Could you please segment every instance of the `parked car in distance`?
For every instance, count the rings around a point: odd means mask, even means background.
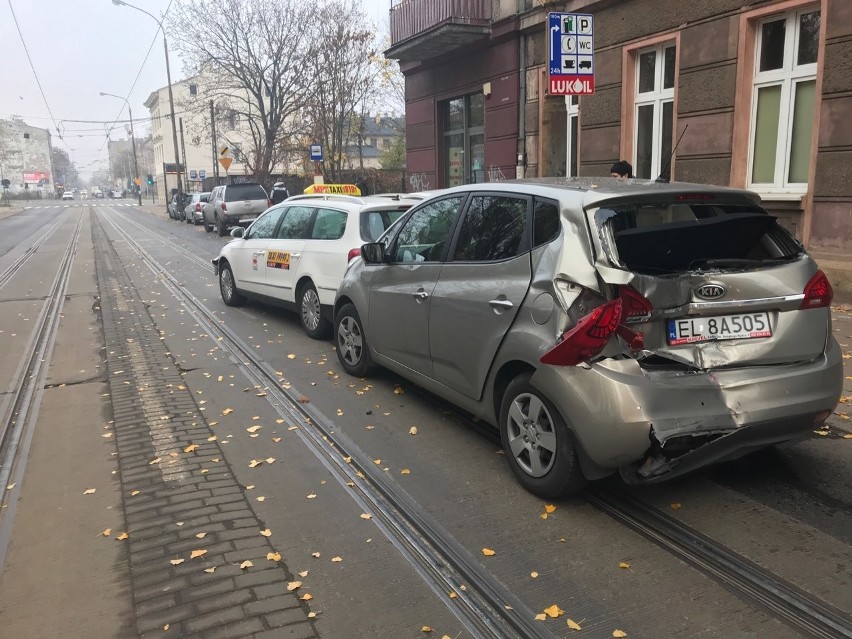
[[[253,183],[217,185],[210,194],[209,202],[202,208],[205,231],[210,232],[215,227],[219,236],[224,236],[229,228],[236,226],[246,226],[252,222],[272,204],[266,192],[261,185]]]
[[[104,198],[104,194],[103,191],[99,190],[98,190],[94,192],[94,198],[98,199],[102,199]]]
[[[184,218],[187,223],[197,225],[201,223],[203,219],[203,205],[208,202],[211,192],[197,193],[192,193],[190,198],[184,209]]]
[[[69,191],[64,191],[61,198],[63,201],[70,200],[74,200],[74,197],[73,192]]]
[[[342,195],[298,195],[270,208],[246,230],[235,228],[231,233],[236,239],[225,245],[213,263],[218,276],[223,301],[230,306],[238,306],[250,297],[298,311],[303,329],[311,338],[325,337],[331,329],[332,307],[336,292],[350,261],[359,257],[362,243],[374,241],[416,202],[404,199],[390,199],[373,196],[357,197]]]
[[[832,287],[814,261],[750,191],[698,185],[598,178],[590,179],[545,178],[455,187],[412,208],[381,240],[362,246],[362,259],[351,262],[335,300],[335,345],[341,365],[350,375],[363,376],[382,365],[499,429],[508,462],[519,482],[536,496],[555,498],[578,490],[585,482],[618,472],[631,484],[668,480],[711,463],[737,458],[757,449],[805,438],[823,423],[837,404],[843,381],[842,354],[831,330]]]

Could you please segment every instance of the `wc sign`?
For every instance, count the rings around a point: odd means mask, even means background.
[[[594,36],[593,32],[594,20],[593,16],[588,14],[558,13],[548,13],[549,52],[548,87],[550,95],[590,95],[594,93]]]

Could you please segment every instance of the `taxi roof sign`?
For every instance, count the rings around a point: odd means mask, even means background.
[[[350,184],[310,184],[304,191],[305,194],[342,194],[356,196],[361,196],[361,191],[356,185]]]

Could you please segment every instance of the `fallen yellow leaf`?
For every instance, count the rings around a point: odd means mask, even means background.
[[[110,528],[106,528],[101,534],[105,537],[106,537],[110,536],[112,531],[111,530]]]
[[[196,533],[195,537],[199,539],[203,539],[207,534],[206,532]]]
[[[234,412],[232,408],[227,408],[222,411],[222,415],[228,415]]]
[[[360,518],[367,520],[371,520],[372,519],[372,515],[368,513],[362,513],[360,516]]]
[[[246,429],[246,431],[250,433],[254,433],[258,431],[261,427],[260,425],[254,425]]]
[[[170,564],[175,566],[184,563],[185,559],[181,558],[177,558],[179,559],[174,559],[170,560]]]
[[[252,460],[249,465],[250,468],[254,468],[262,464],[264,462],[261,460]]]
[[[282,424],[286,421],[283,419],[277,419],[274,421],[278,424]]]
[[[312,611],[308,613],[307,617],[310,618],[315,618],[317,614],[317,613]]]
[[[265,530],[261,530],[260,533],[262,536],[269,537],[273,534],[272,533],[270,529],[263,529]]]
[[[617,629],[612,632],[612,637],[620,639],[627,637],[627,633],[621,630]]]
[[[297,574],[302,577],[304,577],[303,578],[308,576],[309,572],[309,571],[305,570],[307,571],[302,571]]]
[[[545,608],[543,612],[550,618],[557,618],[559,615],[564,614],[565,611],[561,609],[555,603],[547,608]]]
[[[318,496],[315,494],[310,494],[305,497],[308,499],[314,499]]]
[[[534,571],[530,573],[530,576],[535,579],[536,578],[539,576],[539,573],[535,571]]]
[[[204,569],[204,572],[207,573],[211,574],[215,572],[216,567],[212,567]]]
[[[166,624],[163,626],[163,630],[165,631],[168,631],[170,627],[170,624]]]
[[[221,375],[220,374],[217,378],[218,383],[219,382],[222,382],[224,379],[225,378]]]
[[[267,458],[266,457],[265,462],[268,464],[273,464],[276,460],[275,458],[271,457]]]
[[[91,489],[86,489],[83,494],[86,495],[93,494],[97,491],[96,490],[95,488],[89,488]]]
[[[273,561],[277,562],[281,560],[281,557],[280,553],[276,552],[270,552],[266,554],[266,559],[270,561]]]
[[[205,555],[208,551],[205,549],[197,549],[199,550],[194,550],[191,552],[190,559],[192,559]]]
[[[160,459],[162,458],[158,457],[149,462],[149,465],[151,465],[159,463],[162,460]]]
[[[543,621],[547,619],[547,616],[543,613],[539,613],[535,615],[535,620],[539,621]]]
[[[332,562],[342,562],[343,560],[341,557],[337,556],[331,559]]]
[[[246,569],[254,566],[254,565],[250,560],[246,560],[240,564],[240,568],[242,569]]]
[[[15,486],[17,484],[13,483],[11,483],[6,486],[7,491],[8,490],[12,490]]]
[[[300,599],[305,601],[309,601],[313,599],[312,595],[308,593],[307,593],[300,598]]]
[[[581,626],[577,623],[572,620],[573,619],[568,618],[566,621],[568,628],[573,630],[578,631],[582,630]]]
[[[292,353],[287,355],[288,359],[292,359],[291,360],[296,358],[296,355]]]
[[[274,443],[278,443],[283,440],[282,439],[281,437],[273,437],[272,440]]]
[[[454,599],[458,597],[457,593],[455,592],[449,592],[448,594],[449,598]]]
[[[670,506],[673,510],[679,510],[682,506],[682,504],[677,502],[670,504]]]
[[[398,395],[402,395],[405,392],[403,388],[399,386],[396,386],[394,389],[394,394]]]
[[[260,502],[264,502],[265,500],[265,496],[258,496],[256,499],[256,501]]]
[[[311,553],[311,556],[315,558],[318,558],[322,555],[318,552],[313,552],[315,553]]]
[[[496,554],[494,550],[487,548],[483,548],[481,553],[485,556],[493,556]]]
[[[409,430],[409,434],[412,435],[416,435],[418,430],[416,426],[412,426]]]
[[[405,475],[409,475],[411,471],[408,469],[402,469],[400,472],[400,474]]]
[[[619,564],[619,568],[624,569],[630,569],[630,564],[625,562],[620,562]]]
[[[186,453],[190,453],[195,451],[199,446],[196,444],[191,444],[182,450]]]
[[[421,629],[421,632],[425,633],[429,633],[433,631],[431,627],[427,626],[423,626]]]
[[[302,586],[302,582],[300,581],[294,581],[288,583],[287,588],[288,591],[292,591],[297,589]]]
[[[125,540],[129,538],[129,534],[126,532],[124,532],[122,533],[116,537],[116,540],[121,540],[121,541]]]
[[[554,505],[550,504],[545,504],[545,512],[549,514],[553,513],[558,508]]]
[[[136,496],[136,495],[140,494],[141,491],[137,490],[133,490],[130,495],[132,496]]]

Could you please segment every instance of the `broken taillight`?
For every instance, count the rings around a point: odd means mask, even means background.
[[[827,307],[831,304],[833,297],[833,290],[827,277],[823,271],[819,269],[809,281],[804,288],[804,299],[800,307],[802,310]]]
[[[200,203],[196,203],[195,210],[195,212],[201,212],[202,208]]]
[[[588,360],[598,354],[604,347],[621,322],[622,312],[622,299],[617,299],[596,308],[590,313],[579,320],[575,326],[564,333],[561,340],[540,358],[540,362],[544,364],[567,366],[573,366]]]
[[[653,306],[650,300],[628,286],[621,286],[619,292],[619,296],[622,302],[622,322],[630,323],[637,321],[644,321],[650,318]]]

